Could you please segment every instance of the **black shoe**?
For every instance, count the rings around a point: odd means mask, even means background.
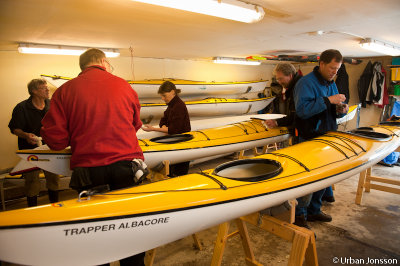
[[[378,164],[389,167],[393,167],[393,164],[388,164],[382,161],[381,161],[376,164]]]
[[[304,215],[300,215],[302,216],[295,216],[295,220],[294,225],[305,228],[312,231],[310,226],[307,224],[307,220],[305,219]],[[315,239],[317,238],[315,231],[314,233],[313,231]]]
[[[50,203],[55,203],[59,201],[59,192],[57,191],[52,190],[48,190],[48,195]]]
[[[27,197],[27,201],[28,207],[34,207],[38,205],[37,202],[37,196],[33,196],[31,197]]]
[[[331,203],[335,202],[335,200],[334,196],[324,196],[320,199],[323,201],[330,202]]]
[[[308,215],[307,218],[308,221],[315,221],[328,222],[332,221],[332,217],[330,215],[326,214],[321,211],[319,214],[313,215]]]
[[[307,224],[307,220],[305,219],[304,215],[300,215],[302,216],[295,216],[295,220],[294,224],[300,227],[303,227],[307,229],[311,230],[311,227]]]

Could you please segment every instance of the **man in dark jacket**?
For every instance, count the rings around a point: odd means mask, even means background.
[[[292,64],[288,63],[280,63],[276,65],[273,71],[277,81],[282,87],[282,100],[284,104],[284,113],[286,116],[282,118],[274,120],[266,120],[265,123],[269,128],[273,128],[279,126],[284,126],[289,127],[293,136],[294,136],[295,107],[294,100],[294,88],[296,84],[302,76],[300,73],[297,73],[295,68]]]
[[[296,110],[296,119],[295,124],[298,131],[300,142],[322,135],[329,131],[337,131],[336,117],[342,117],[348,110],[348,105],[343,102],[347,99],[343,94],[339,94],[335,83],[333,80],[342,64],[342,56],[339,51],[331,49],[323,52],[320,57],[319,66],[316,66],[312,72],[302,78],[296,85],[294,93],[294,98]],[[297,199],[298,203],[296,210],[295,224],[301,226],[308,228],[307,221],[319,221],[328,222],[332,220],[331,216],[321,211],[322,199],[325,189],[321,190]]]
[[[50,108],[49,91],[46,80],[40,79],[33,79],[28,84],[28,91],[30,95],[28,99],[21,102],[14,108],[11,119],[8,126],[9,126],[11,132],[18,137],[18,149],[33,149],[41,145],[40,136],[41,120]],[[22,174],[25,181],[25,190],[27,198],[28,207],[37,206],[37,200],[40,190],[40,182],[39,178],[40,170],[36,170]],[[58,202],[58,193],[59,175],[44,171],[48,193],[50,203]]]

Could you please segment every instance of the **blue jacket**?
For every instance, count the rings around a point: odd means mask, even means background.
[[[319,67],[317,65],[313,71],[298,81],[295,87],[294,93],[294,97],[296,112],[296,119],[295,124],[300,138],[305,139],[310,139],[324,134],[328,131],[336,131],[337,127],[336,120],[337,116],[336,111],[336,105],[330,103],[328,97],[339,93],[336,84],[332,81],[326,81],[318,71]]]

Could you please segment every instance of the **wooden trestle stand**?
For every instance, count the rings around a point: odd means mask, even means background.
[[[294,219],[294,202],[291,203],[292,210],[279,216],[280,219],[271,216],[267,215],[263,215],[259,213],[255,213],[235,219],[238,230],[229,234],[230,222],[226,222],[220,225],[219,226],[218,234],[215,245],[211,265],[214,266],[221,265],[223,254],[227,240],[232,237],[238,234],[240,235],[246,258],[245,259],[247,265],[263,265],[256,261],[250,242],[250,240],[245,222],[249,223],[293,243],[289,258],[288,265],[302,265],[304,261],[308,265],[318,265],[316,246],[314,233],[308,229],[296,226],[291,223]],[[279,219],[288,220],[290,221],[285,221]]]
[[[371,188],[372,189],[393,193],[398,194],[400,194],[400,189],[398,188],[371,183],[371,181],[376,181],[374,182],[389,184],[397,186],[400,186],[400,181],[388,178],[375,176],[371,176],[371,171],[372,167],[367,169],[360,173],[358,185],[355,202],[358,206],[359,205],[361,204],[363,193],[364,188],[366,192],[370,192]]]

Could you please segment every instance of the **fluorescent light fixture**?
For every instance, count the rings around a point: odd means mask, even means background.
[[[214,63],[225,64],[232,64],[251,65],[260,65],[261,63],[260,61],[252,60],[248,60],[244,58],[238,58],[220,57],[215,57],[213,60]]]
[[[64,45],[52,45],[38,44],[24,43],[20,43],[18,50],[20,53],[41,54],[45,54],[68,55],[74,55],[78,56],[91,47],[66,46]],[[106,54],[106,57],[118,57],[120,54],[118,49],[102,48],[98,48]]]
[[[256,22],[262,19],[265,13],[262,7],[253,4],[249,4],[238,0],[133,0],[133,1],[167,7],[208,15],[219,17],[223,18],[247,23],[251,23]]]
[[[386,42],[378,41],[370,38],[366,38],[362,40],[361,39],[360,45],[362,48],[379,53],[380,53],[393,56],[399,56],[400,54],[400,47],[397,47],[393,45],[385,43]]]

